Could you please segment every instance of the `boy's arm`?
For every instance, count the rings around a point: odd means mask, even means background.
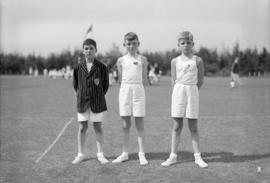
[[[176,78],[176,59],[172,59],[171,64],[171,85],[174,86]]]
[[[76,92],[77,92],[78,86],[78,78],[77,71],[77,67],[75,67],[73,71],[73,87],[75,91]]]
[[[143,60],[143,74],[142,72],[143,85],[145,86],[149,84],[148,81],[147,76],[147,72],[148,62],[146,57],[143,57],[142,62]]]
[[[108,67],[104,65],[103,74],[103,88],[104,94],[106,94],[108,90],[109,86],[109,80]]]
[[[203,60],[199,57],[197,57],[198,61],[197,68],[198,66],[198,82],[197,84],[199,90],[203,84],[204,80],[204,65]]]
[[[122,77],[122,59],[120,58],[118,58],[117,63],[118,76],[118,80],[121,85]]]

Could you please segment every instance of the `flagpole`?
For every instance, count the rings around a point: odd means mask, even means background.
[[[89,33],[91,33],[91,37],[93,37],[93,25],[91,24],[87,30],[84,36],[84,39],[88,38]]]

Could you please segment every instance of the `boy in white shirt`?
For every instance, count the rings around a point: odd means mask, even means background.
[[[194,44],[193,40],[193,36],[189,31],[181,32],[178,38],[178,46],[181,51],[181,55],[171,60],[171,80],[173,88],[171,110],[171,115],[175,120],[172,132],[171,151],[169,158],[160,165],[165,166],[169,166],[177,162],[177,150],[180,138],[181,131],[183,126],[183,118],[187,118],[192,140],[192,143],[194,152],[195,162],[199,167],[204,168],[208,166],[201,157],[201,154],[199,150],[199,139],[197,123],[198,119],[199,111],[199,90],[203,84],[204,72],[203,60],[199,56],[194,55],[193,48]]]
[[[119,80],[121,83],[119,94],[119,107],[120,115],[123,120],[123,139],[122,154],[112,161],[114,163],[120,163],[128,160],[129,144],[129,136],[131,124],[131,116],[134,116],[138,137],[139,153],[138,153],[140,164],[143,165],[149,164],[145,157],[144,149],[143,145],[144,137],[144,127],[145,105],[145,95],[144,84],[147,85],[147,65],[148,63],[146,58],[138,53],[139,42],[138,37],[135,33],[131,32],[124,35],[124,44],[123,44],[127,51],[127,54],[117,60],[117,65],[119,73]]]

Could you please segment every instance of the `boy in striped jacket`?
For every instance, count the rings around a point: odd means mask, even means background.
[[[84,59],[74,68],[73,77],[73,86],[76,94],[77,102],[77,116],[79,124],[78,137],[77,136],[78,144],[78,153],[72,163],[77,164],[87,159],[86,155],[84,153],[84,148],[86,133],[88,126],[88,120],[92,121],[94,130],[96,135],[97,153],[97,159],[101,164],[105,164],[109,162],[103,155],[103,132],[102,128],[103,114],[107,109],[105,95],[108,89],[109,85],[109,80],[107,67],[102,63],[96,59],[96,54],[97,50],[96,43],[93,39],[86,39],[83,43],[83,49]]]

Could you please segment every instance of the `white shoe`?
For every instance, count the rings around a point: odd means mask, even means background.
[[[148,162],[145,157],[145,153],[144,152],[140,152],[138,153],[140,164],[141,165],[147,165],[148,163]]]
[[[80,163],[86,159],[87,159],[86,155],[82,154],[78,154],[72,162],[72,164],[76,164]]]
[[[207,168],[208,166],[209,165],[205,162],[204,161],[201,157],[201,154],[199,153],[195,154],[194,153],[195,160],[195,164],[196,164],[201,168]]]
[[[170,154],[169,158],[167,160],[160,165],[163,166],[170,166],[176,163],[177,161],[177,155],[175,154]]]
[[[200,158],[200,159],[195,160],[195,164],[196,164],[201,168],[207,168],[208,166],[209,165],[205,162],[204,161],[204,160]]]
[[[104,156],[103,153],[97,153],[97,157],[98,161],[102,164],[105,164],[109,162]]]
[[[116,158],[116,159],[111,162],[113,163],[120,163],[128,160],[128,153],[122,153],[121,155]]]

